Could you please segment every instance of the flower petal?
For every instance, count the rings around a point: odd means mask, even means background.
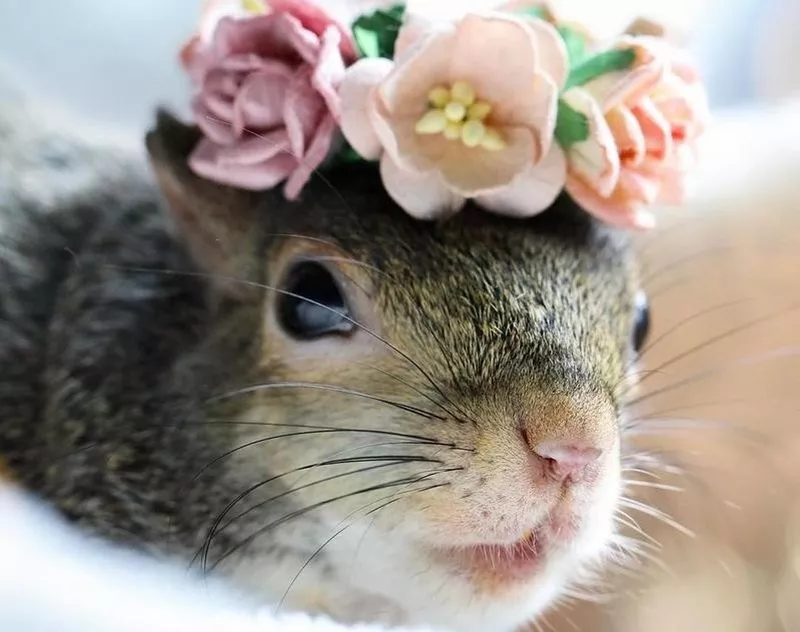
[[[345,138],[355,151],[368,160],[374,160],[380,156],[381,144],[368,112],[372,91],[391,71],[393,67],[392,61],[387,59],[369,59],[365,58],[358,61],[347,69],[339,89],[339,97],[341,101],[341,130]]]
[[[424,155],[440,172],[442,177],[449,187],[465,197],[471,198],[507,186],[531,165],[535,149],[535,138],[528,128],[504,128],[503,132],[508,146],[498,151],[490,151],[480,147],[468,149],[462,142],[450,141],[439,135],[419,138]]]
[[[325,103],[310,83],[311,69],[306,65],[297,70],[289,86],[283,108],[283,116],[284,124],[289,136],[292,151],[298,159],[301,159],[305,152],[306,145],[325,114]]]
[[[621,173],[617,191],[614,193],[620,196],[624,196],[626,199],[637,200],[644,205],[649,206],[655,203],[659,197],[661,189],[661,181],[664,177],[656,178],[650,178],[642,172],[632,169],[624,169]]]
[[[311,79],[311,84],[323,98],[329,110],[337,122],[340,118],[340,98],[337,90],[344,76],[345,70],[344,62],[339,51],[341,36],[336,27],[331,26],[324,31],[321,37],[321,46],[318,63],[314,69]]]
[[[306,63],[315,64],[319,56],[320,44],[319,38],[312,32],[304,28],[300,20],[287,13],[275,12],[242,20],[225,17],[220,21],[214,34],[213,49],[217,59],[222,60],[237,54],[253,54],[261,58],[290,61],[296,60],[298,55]]]
[[[229,144],[233,142],[237,136],[227,119],[223,120],[216,116],[208,107],[205,100],[200,97],[192,98],[191,107],[194,119],[198,126],[207,137],[216,143],[221,144]]]
[[[280,153],[267,162],[255,165],[247,165],[227,163],[219,161],[219,152],[222,147],[207,139],[202,139],[189,157],[188,163],[192,170],[201,177],[219,183],[250,190],[264,190],[269,189],[285,179],[297,166],[297,159],[286,153]]]
[[[694,147],[688,144],[681,143],[676,145],[675,149],[666,161],[658,162],[648,158],[637,168],[637,172],[645,177],[658,180],[662,185],[656,201],[663,204],[676,205],[682,204],[685,198],[688,186],[687,182],[688,176],[696,162],[696,151]]]
[[[422,173],[404,169],[395,162],[389,153],[385,153],[381,159],[380,170],[384,186],[392,199],[402,208],[413,217],[425,220],[446,218],[459,211],[465,203],[465,199],[447,187],[436,172]]]
[[[564,188],[566,176],[566,159],[562,149],[555,144],[543,159],[536,165],[529,165],[515,180],[505,187],[496,191],[479,196],[476,201],[485,208],[499,214],[517,217],[530,217],[549,208]]]
[[[650,211],[643,207],[641,200],[626,197],[622,191],[616,191],[609,197],[600,197],[597,192],[586,185],[578,178],[569,178],[565,189],[576,203],[585,210],[596,217],[612,225],[623,228],[649,229],[655,225],[655,218]]]
[[[553,94],[558,92],[557,82],[546,75],[537,71],[537,33],[522,20],[500,14],[483,15],[469,14],[458,23],[447,81],[466,80],[473,85],[480,98],[491,103],[493,108],[492,117],[497,125],[524,125],[535,131],[547,126],[550,117],[555,115]],[[548,55],[557,55],[559,50],[552,48],[547,51]],[[564,55],[563,62],[566,66],[566,51],[563,47],[560,52]],[[549,59],[548,66],[557,65],[556,59]]]
[[[537,59],[537,65],[538,71],[551,78],[556,85],[559,91],[563,88],[566,81],[569,69],[568,56],[564,40],[555,28],[546,21],[539,19],[532,19],[527,22],[528,26],[533,29],[536,35]]]
[[[606,113],[605,119],[613,135],[622,167],[635,166],[641,163],[645,156],[645,139],[638,121],[629,108],[623,106],[619,106]]]
[[[220,164],[231,165],[255,165],[266,162],[280,153],[288,152],[290,148],[289,136],[283,128],[264,134],[253,134],[240,139],[234,144],[216,149],[216,159]]]
[[[448,79],[456,36],[454,29],[443,29],[428,34],[405,51],[402,60],[398,59],[391,71],[377,89],[380,97],[391,118],[399,116],[417,119],[428,109],[428,94],[431,88]]]
[[[608,196],[617,184],[620,171],[620,160],[618,150],[611,131],[601,112],[598,104],[590,94],[581,88],[574,88],[564,93],[563,98],[570,107],[586,116],[589,123],[589,135],[587,140],[573,144],[567,151],[570,172],[581,178],[601,196]]]
[[[337,127],[336,122],[332,114],[328,114],[316,128],[316,132],[299,164],[289,177],[284,189],[286,198],[290,200],[296,199],[302,189],[308,181],[313,173],[326,158],[331,148],[333,137]]]
[[[649,156],[658,160],[663,160],[672,153],[672,135],[670,125],[664,116],[648,98],[640,100],[631,110],[638,122],[645,139],[645,147]]]
[[[272,60],[268,60],[251,53],[247,54],[243,53],[233,54],[217,61],[214,71],[223,71],[226,76],[237,81],[239,77],[234,73],[246,73],[258,71],[271,64],[284,62]]]
[[[286,12],[297,18],[304,27],[319,37],[332,26],[338,31],[340,36],[337,44],[344,58],[350,61],[355,60],[357,56],[353,42],[346,28],[316,4],[303,0],[269,0],[268,4],[271,11],[276,12]]]
[[[522,109],[527,115],[526,119],[516,116],[508,117],[517,125],[525,124],[536,132],[538,144],[538,154],[534,155],[533,161],[537,162],[542,157],[548,154],[553,141],[557,121],[559,90],[554,81],[549,77],[541,73],[537,73],[532,83],[521,86],[517,92]],[[524,94],[529,88],[533,92],[529,95]]]
[[[708,117],[708,102],[706,92],[701,84],[688,84],[676,75],[668,73],[651,96],[653,102],[668,121],[673,129],[678,135],[693,138],[703,131]]]
[[[269,129],[281,123],[283,119],[283,109],[290,83],[292,78],[290,69],[283,64],[277,63],[266,67],[261,71],[248,75],[244,81],[235,99],[232,121],[235,132],[239,136],[245,128],[252,131]]]
[[[634,104],[653,90],[665,76],[665,61],[663,57],[656,54],[658,50],[654,47],[644,45],[640,40],[645,38],[636,38],[624,37],[619,40],[614,47],[622,49],[631,48],[636,52],[636,58],[632,67],[627,70],[606,73],[582,86],[599,102],[601,109],[604,113],[621,104]]]
[[[435,23],[426,17],[415,11],[407,9],[395,43],[394,54],[394,58],[397,62],[403,57],[407,50],[417,43],[426,35],[437,28]]]

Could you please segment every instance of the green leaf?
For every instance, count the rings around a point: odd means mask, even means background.
[[[380,48],[378,36],[376,32],[355,24],[352,30],[354,40],[362,56],[371,58],[380,57]]]
[[[586,43],[583,36],[578,32],[566,26],[558,26],[557,28],[565,44],[567,50],[570,69],[582,63],[586,55]]]
[[[360,53],[363,57],[379,57],[392,58],[394,54],[394,48],[398,33],[403,21],[405,10],[405,5],[399,4],[384,10],[377,10],[372,13],[361,16],[353,23],[352,28],[353,36]]]
[[[337,150],[331,154],[327,160],[325,168],[356,163],[368,163],[377,161],[368,160],[361,156],[347,141],[344,137],[340,137],[341,144]]]
[[[585,141],[589,138],[590,128],[588,118],[582,113],[574,109],[570,106],[561,98],[558,105],[557,119],[555,131],[555,136],[560,145],[566,150],[576,143]]]
[[[341,161],[347,163],[357,162],[361,162],[365,161],[346,141],[339,154]]]
[[[542,6],[532,6],[528,7],[525,7],[513,12],[516,15],[545,19],[548,14],[547,10]]]
[[[635,61],[636,52],[633,48],[627,49],[617,49],[605,51],[597,54],[584,61],[572,69],[566,83],[565,90],[577,86],[581,86],[605,74],[630,68]]]

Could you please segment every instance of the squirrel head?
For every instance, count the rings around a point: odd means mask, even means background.
[[[610,540],[621,480],[619,423],[629,371],[641,342],[642,308],[629,238],[597,222],[562,195],[547,212],[527,220],[504,218],[470,207],[443,222],[423,222],[409,217],[385,194],[375,165],[363,163],[335,167],[312,179],[299,201],[287,202],[277,189],[261,193],[232,189],[199,178],[187,167],[187,157],[200,135],[163,112],[147,141],[153,167],[178,232],[216,298],[230,302],[243,317],[235,327],[249,345],[247,374],[224,396],[244,424],[233,432],[231,449],[255,440],[257,444],[236,453],[227,465],[239,480],[261,481],[265,467],[289,489],[283,496],[298,511],[315,505],[312,551],[341,527],[348,527],[324,548],[334,571],[349,572],[356,554],[360,586],[399,605],[405,615],[473,630],[476,623],[514,625],[536,613],[581,568],[601,555]],[[309,577],[291,592],[317,591]]]

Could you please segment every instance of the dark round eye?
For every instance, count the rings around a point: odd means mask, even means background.
[[[641,351],[648,337],[651,325],[651,319],[648,299],[644,291],[638,291],[635,301],[635,307],[633,334],[633,343],[634,349],[637,353]]]
[[[326,335],[351,333],[355,325],[349,320],[350,314],[343,293],[335,279],[325,266],[311,261],[304,261],[296,264],[290,269],[282,288],[286,293],[279,295],[277,309],[278,321],[285,331],[297,339],[312,340]]]

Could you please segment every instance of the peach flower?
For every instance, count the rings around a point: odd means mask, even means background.
[[[572,145],[567,152],[568,165],[567,192],[587,211],[612,224],[628,227],[648,228],[654,226],[654,218],[648,207],[655,203],[680,204],[684,197],[687,171],[694,165],[697,138],[703,132],[708,112],[706,95],[694,67],[664,40],[646,36],[635,37],[623,36],[615,46],[619,48],[632,48],[635,52],[635,61],[630,69],[605,74],[583,86],[570,89],[562,96],[565,102],[588,117],[590,131],[588,140]]]
[[[342,133],[354,149],[365,159],[380,160],[380,169],[386,190],[398,204],[415,217],[428,219],[456,213],[470,198],[492,211],[515,216],[530,216],[547,208],[563,188],[567,171],[563,151],[553,142],[558,96],[567,76],[566,49],[557,31],[545,21],[523,19],[499,13],[471,13],[456,21],[439,22],[422,29],[419,19],[407,17],[396,42],[395,59],[361,59],[347,70],[340,87]]]

